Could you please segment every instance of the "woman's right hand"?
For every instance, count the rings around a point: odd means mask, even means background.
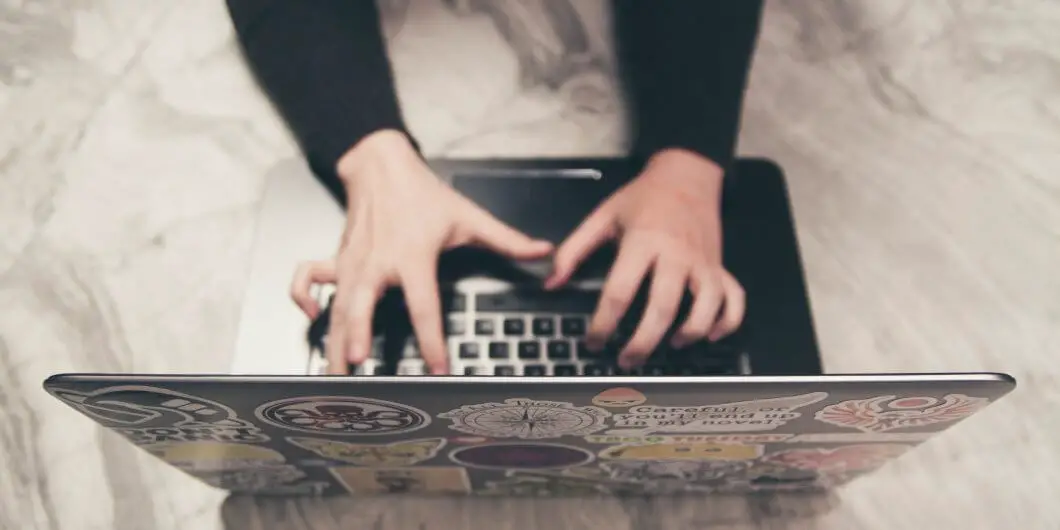
[[[330,374],[347,374],[347,365],[365,362],[371,351],[373,314],[377,302],[388,287],[401,286],[424,361],[432,374],[448,374],[448,355],[444,336],[437,273],[438,258],[443,251],[465,245],[483,246],[513,260],[534,260],[547,256],[553,249],[549,242],[534,239],[506,225],[453,189],[432,172],[403,133],[385,129],[362,139],[338,163],[338,171],[346,185],[348,200],[347,223],[336,257],[330,260],[305,263],[299,268],[292,285],[292,298],[310,318],[316,318],[321,309],[309,291],[313,284],[336,283],[336,290],[325,349]]]

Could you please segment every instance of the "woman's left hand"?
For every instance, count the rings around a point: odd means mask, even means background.
[[[581,262],[605,241],[618,238],[619,252],[604,284],[597,309],[590,322],[586,346],[599,351],[613,333],[632,302],[646,274],[653,272],[647,304],[637,329],[619,355],[619,366],[627,369],[642,365],[661,341],[675,320],[686,287],[695,298],[688,315],[671,340],[673,347],[679,348],[704,338],[714,342],[734,331],[742,323],[745,307],[745,294],[738,282],[723,266],[720,209],[723,170],[712,161],[686,150],[673,149],[661,151],[653,156],[640,174],[605,200],[567,239],[556,252],[553,272],[544,285],[549,289],[559,288],[568,281]]]

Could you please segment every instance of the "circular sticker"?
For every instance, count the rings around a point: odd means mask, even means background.
[[[458,464],[475,468],[509,470],[528,469],[538,470],[559,469],[582,465],[591,462],[595,456],[589,451],[576,447],[558,444],[540,443],[499,443],[466,447],[454,450],[449,455],[451,460]]]
[[[589,435],[606,428],[605,420],[611,413],[597,407],[577,407],[570,403],[518,398],[511,398],[502,403],[486,403],[462,406],[458,409],[439,414],[440,418],[453,420],[450,428],[472,435],[493,438],[539,439]]]
[[[255,413],[258,418],[271,425],[295,431],[341,435],[385,435],[411,432],[430,425],[430,417],[422,411],[406,405],[369,398],[342,396],[308,396],[274,401],[259,406]]]
[[[204,471],[243,470],[270,467],[285,464],[285,459],[282,454],[272,449],[255,445],[209,441],[192,441],[154,444],[143,446],[146,450],[170,464],[183,470],[191,472]]]
[[[635,406],[643,404],[646,400],[646,396],[638,390],[624,387],[607,389],[595,396],[592,400],[593,404],[604,407],[611,407],[622,408]]]

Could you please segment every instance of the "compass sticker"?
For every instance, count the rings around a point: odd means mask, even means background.
[[[511,398],[502,403],[488,403],[469,405],[437,415],[441,418],[452,420],[451,429],[473,435],[496,438],[543,439],[557,438],[565,436],[586,436],[606,428],[605,419],[610,416],[609,412],[594,406],[577,407],[568,402],[540,401],[521,398]]]

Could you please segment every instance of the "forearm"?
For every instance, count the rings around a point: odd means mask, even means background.
[[[337,162],[359,141],[373,132],[385,129],[406,130],[399,107],[376,4],[370,0],[227,0],[228,8],[249,66],[293,133],[314,172],[336,196],[341,195],[341,184],[337,175]]]
[[[758,32],[762,4],[761,0],[651,0],[617,0],[615,14],[623,69],[635,127],[633,147],[634,154],[646,157],[665,149],[683,149],[699,154],[726,170],[730,166],[734,153],[747,77]]]

